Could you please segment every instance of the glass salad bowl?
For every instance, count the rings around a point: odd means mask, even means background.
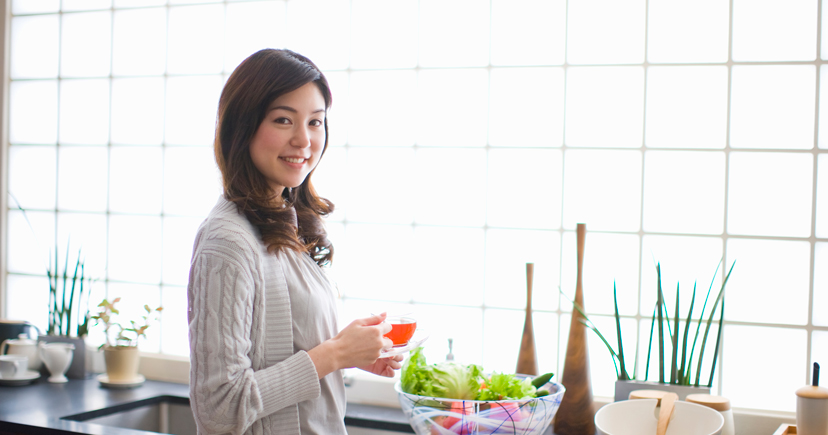
[[[550,391],[547,395],[530,399],[490,401],[461,400],[438,398],[409,394],[402,391],[401,383],[397,382],[395,386],[402,409],[417,435],[467,435],[498,434],[541,435],[549,426],[559,407],[565,391],[564,386],[558,383],[548,382],[539,388]]]

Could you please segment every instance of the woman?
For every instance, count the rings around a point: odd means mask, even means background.
[[[229,78],[220,97],[215,144],[216,159],[222,175],[224,193],[201,226],[196,237],[188,287],[190,351],[190,398],[199,433],[302,434],[344,434],[345,391],[340,369],[357,367],[388,378],[400,367],[401,356],[379,359],[381,350],[392,345],[383,335],[391,331],[384,314],[356,320],[337,334],[335,292],[321,267],[332,260],[333,248],[322,225],[322,218],[333,211],[333,203],[316,195],[310,177],[328,145],[326,114],[332,98],[325,76],[309,59],[288,50],[266,50],[258,51],[240,64]]]

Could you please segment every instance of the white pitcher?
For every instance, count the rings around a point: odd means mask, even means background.
[[[18,339],[10,339],[4,340],[0,346],[0,355],[15,355],[26,356],[28,359],[28,370],[35,371],[39,371],[42,364],[38,354],[37,342],[35,340],[31,339],[25,334],[20,334]]]
[[[63,383],[67,382],[65,374],[71,363],[73,356],[74,344],[68,343],[53,342],[48,344],[41,342],[39,348],[40,357],[45,364],[51,375],[48,379],[49,382],[56,383]]]

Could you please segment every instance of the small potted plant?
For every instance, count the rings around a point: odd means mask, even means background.
[[[111,301],[104,299],[98,306],[100,310],[97,315],[91,317],[97,324],[103,324],[106,342],[102,345],[106,369],[106,382],[113,384],[123,384],[136,383],[140,378],[138,371],[139,356],[138,349],[138,340],[142,337],[146,338],[146,330],[152,322],[157,321],[163,307],[153,309],[148,305],[144,305],[145,314],[141,318],[140,323],[130,319],[130,327],[125,327],[113,320],[113,315],[121,314],[115,305],[122,299],[118,297]],[[118,329],[113,341],[109,339],[114,329]]]
[[[90,317],[89,308],[89,296],[94,280],[85,273],[85,262],[80,248],[72,262],[68,243],[65,258],[59,259],[57,246],[55,246],[54,257],[50,256],[47,272],[49,284],[48,327],[45,335],[39,336],[38,341],[45,343],[63,342],[74,344],[74,349],[72,361],[66,373],[67,378],[82,379],[86,377],[85,348],[84,338],[87,336]],[[60,266],[61,259],[64,264]]]
[[[615,306],[615,318],[617,338],[617,351],[586,315],[582,307],[573,301],[574,306],[583,317],[580,322],[598,335],[610,353],[616,368],[617,380],[615,387],[615,400],[626,400],[631,391],[641,389],[655,389],[676,392],[681,400],[689,394],[703,392],[709,394],[712,386],[723,330],[725,294],[725,287],[735,264],[734,262],[726,274],[717,294],[713,294],[713,281],[710,285],[700,312],[695,313],[693,302],[688,309],[686,316],[680,314],[678,286],[676,290],[676,305],[671,316],[664,301],[660,264],[656,265],[657,277],[656,299],[651,322],[646,364],[643,381],[636,379],[637,366],[631,371],[623,348],[621,327],[616,288],[613,289]],[[707,345],[713,338],[710,327],[717,316],[719,325],[715,338],[715,344],[711,344],[713,355],[708,373],[703,368],[703,361]],[[649,381],[648,376],[651,361],[657,361],[659,377],[657,381]],[[653,351],[653,340],[657,342],[657,356]],[[695,301],[696,289],[694,285],[692,301]],[[720,263],[713,277],[718,274]],[[703,372],[710,375],[702,378]]]

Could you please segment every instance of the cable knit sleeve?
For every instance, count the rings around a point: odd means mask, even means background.
[[[251,336],[253,328],[257,295],[255,290],[256,278],[248,259],[239,255],[236,249],[211,246],[197,248],[191,266],[190,282],[188,287],[191,372],[190,383],[191,405],[200,433],[220,433],[243,434],[258,420],[281,409],[304,400],[315,398],[320,394],[318,379],[313,364],[306,352],[299,352],[271,366],[255,371],[250,357],[255,341]]]

